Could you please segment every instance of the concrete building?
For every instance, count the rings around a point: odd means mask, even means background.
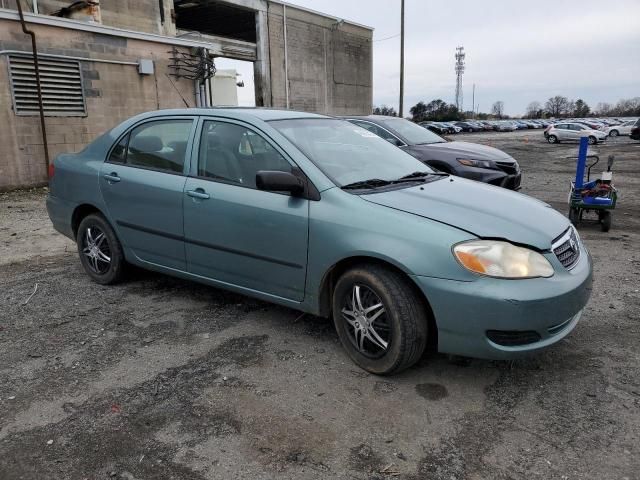
[[[255,105],[336,114],[370,114],[372,101],[372,28],[274,0],[110,0],[78,2],[71,8],[72,0],[22,0],[26,27],[35,33],[38,48],[49,151],[52,159],[61,152],[78,151],[97,136],[126,118],[143,111],[186,106],[208,106],[213,104],[211,78],[216,58],[221,57],[254,62]],[[0,190],[45,183],[47,179],[30,36],[23,32],[14,0],[0,0],[0,123]]]

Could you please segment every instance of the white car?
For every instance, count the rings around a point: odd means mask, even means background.
[[[545,132],[545,136],[549,143],[558,143],[561,141],[578,141],[583,137],[588,137],[589,141],[589,144],[593,145],[606,140],[607,134],[603,131],[592,129],[582,124],[569,122],[563,122],[550,126]]]
[[[635,124],[637,120],[630,120],[632,121],[627,121],[619,125],[612,126],[608,127],[603,130],[608,136],[615,137],[621,135],[630,135],[631,129]]]

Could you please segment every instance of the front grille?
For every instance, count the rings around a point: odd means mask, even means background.
[[[508,174],[514,174],[518,172],[519,170],[517,162],[501,162],[497,161],[499,162],[495,162],[497,167],[503,171]]]
[[[552,249],[554,253],[560,262],[565,268],[570,269],[574,267],[578,261],[580,256],[580,247],[578,238],[574,227],[570,227],[566,232],[553,242]]]
[[[506,346],[519,346],[534,343],[541,340],[541,337],[539,333],[535,331],[511,331],[489,330],[486,333],[487,337],[493,342],[499,345]]]

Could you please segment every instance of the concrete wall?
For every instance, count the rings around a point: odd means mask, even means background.
[[[173,8],[173,0],[164,0],[165,10],[165,20],[164,25],[160,19],[160,9],[158,0],[101,0],[100,5],[102,24],[119,28],[143,32],[161,34],[175,34],[175,26],[172,21],[170,12]],[[71,4],[72,0],[38,0],[39,13],[47,15]]]
[[[287,26],[287,56],[289,95],[289,109],[335,114],[370,114],[372,106],[372,30],[346,23],[340,23],[335,19],[288,6],[286,10]],[[268,30],[270,65],[271,106],[282,108],[287,107],[285,86],[284,5],[276,3],[269,3],[268,14]]]
[[[165,45],[53,27],[37,26],[39,52],[45,53],[87,57],[87,61],[81,62],[87,109],[87,117],[46,117],[47,130],[51,157],[63,152],[77,152],[99,135],[131,116],[141,112],[163,108],[173,108],[194,105],[193,82],[168,77],[168,54],[169,46]],[[3,127],[0,131],[0,190],[43,183],[47,180],[39,120],[39,116],[27,117],[14,115],[8,76],[7,57],[3,54],[0,58],[0,123]],[[0,20],[0,49],[21,50],[30,51],[30,44],[27,37],[22,33],[18,22]],[[141,58],[154,59],[156,75],[140,76],[136,66],[121,65],[92,62],[90,58],[137,62]]]

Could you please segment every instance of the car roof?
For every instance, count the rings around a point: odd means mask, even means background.
[[[209,107],[159,110],[148,112],[144,115],[149,118],[158,116],[177,115],[221,115],[234,118],[244,118],[251,117],[265,121],[304,118],[332,118],[327,116],[313,113],[303,112],[283,109],[279,109],[258,107],[236,107],[231,106],[227,107]]]

